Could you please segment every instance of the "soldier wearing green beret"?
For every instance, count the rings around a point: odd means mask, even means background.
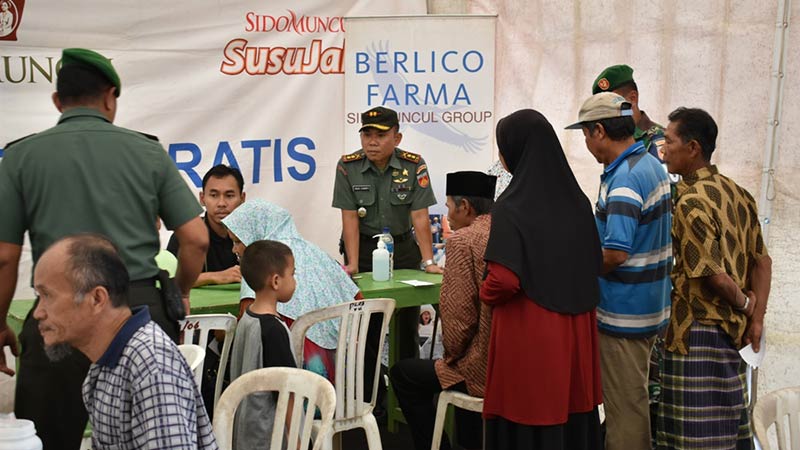
[[[643,142],[647,151],[661,161],[663,153],[662,148],[664,144],[664,127],[652,121],[644,111],[640,110],[638,105],[639,95],[638,88],[633,76],[633,69],[627,65],[615,65],[606,68],[596,78],[592,86],[592,94],[603,92],[613,92],[625,98],[632,106],[634,120],[636,127],[634,138]]]
[[[360,132],[362,150],[342,156],[337,165],[332,206],[341,209],[343,230],[341,246],[345,259],[346,269],[352,274],[372,271],[372,251],[376,248],[377,239],[372,237],[382,232],[383,227],[389,228],[394,240],[394,269],[421,269],[433,273],[441,273],[441,269],[433,262],[432,238],[429,219],[428,207],[436,203],[427,166],[420,155],[397,148],[402,139],[397,113],[389,108],[377,107],[363,113]],[[418,308],[404,308],[395,315],[402,334],[399,343],[399,358],[417,357],[419,349],[417,332]],[[365,379],[374,379],[370,369],[375,367],[374,360],[378,353],[377,343],[380,333],[380,319],[375,314],[370,324]]]
[[[202,210],[193,194],[156,138],[113,125],[121,88],[120,78],[108,58],[88,49],[64,49],[52,100],[61,115],[56,126],[7,145],[0,169],[0,200],[5,210],[0,216],[0,348],[10,344],[13,353],[17,354],[16,339],[6,324],[6,316],[17,280],[17,270],[25,232],[29,233],[34,265],[49,245],[65,236],[80,233],[97,233],[108,237],[117,246],[132,281],[129,296],[131,306],[147,305],[152,319],[177,341],[179,331],[176,318],[169,316],[156,281],[159,270],[154,259],[160,248],[159,235],[155,226],[156,217],[161,217],[168,228],[176,230],[181,250],[178,258],[177,281],[187,308],[189,292],[202,267],[209,238],[204,225],[198,215]],[[19,337],[23,349],[16,386],[16,417],[34,420],[45,449],[79,448],[87,419],[80,388],[89,368],[89,360],[79,352],[73,352],[60,360],[52,362],[46,353],[36,320],[29,313]],[[13,373],[6,365],[5,359],[0,354],[0,372]],[[59,332],[70,333],[68,322]],[[37,303],[48,297],[38,292]],[[89,288],[95,279],[86,274]]]

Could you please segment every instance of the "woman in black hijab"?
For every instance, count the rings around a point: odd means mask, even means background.
[[[600,296],[597,278],[602,264],[602,254],[590,202],[581,190],[569,166],[554,130],[544,116],[534,110],[520,110],[502,119],[497,124],[497,142],[502,163],[514,177],[507,189],[498,199],[492,212],[492,225],[486,252],[487,276],[481,288],[481,300],[494,307],[484,403],[487,449],[602,449],[597,407],[602,402],[595,309]]]

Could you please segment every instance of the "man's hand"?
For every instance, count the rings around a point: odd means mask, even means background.
[[[240,266],[235,265],[225,270],[217,272],[215,272],[216,284],[226,284],[237,283],[241,282],[242,277],[241,274]]]
[[[431,264],[427,266],[426,266],[424,270],[427,273],[433,273],[442,274],[443,272],[442,268],[441,268],[436,264]]]
[[[352,263],[345,266],[344,265],[345,270],[348,274],[352,276],[358,273],[359,272],[358,265],[356,264],[352,264]]]
[[[750,319],[744,336],[744,345],[751,344],[753,349],[757,354],[760,350],[760,343],[763,330],[763,317],[752,317],[758,301],[754,292],[752,291],[747,291],[747,295],[750,300],[747,310],[744,311],[745,315]]]
[[[12,368],[8,367],[6,362],[4,348],[6,345],[10,346],[11,351],[14,356],[19,356],[16,338],[13,331],[5,324],[0,325],[0,372],[4,373],[10,376],[14,376],[15,372]]]

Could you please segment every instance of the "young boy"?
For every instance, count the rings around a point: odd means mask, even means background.
[[[279,317],[276,303],[289,301],[296,289],[294,258],[289,247],[277,241],[259,240],[246,247],[241,260],[241,272],[244,279],[255,292],[255,299],[242,316],[238,325],[232,351],[231,366],[231,381],[249,371],[267,367],[297,367],[291,349],[289,329]],[[276,398],[272,392],[262,392],[249,395],[237,409],[234,430],[234,448],[253,449],[268,449],[274,421]]]

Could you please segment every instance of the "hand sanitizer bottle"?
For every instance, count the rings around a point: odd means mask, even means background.
[[[383,241],[379,240],[377,244],[377,248],[372,252],[372,276],[374,281],[388,281],[390,277],[390,257],[385,244]]]

